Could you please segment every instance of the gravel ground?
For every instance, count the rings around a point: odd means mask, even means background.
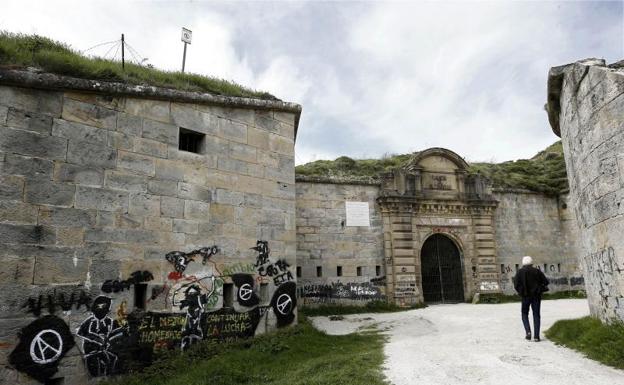
[[[397,313],[377,314],[363,314],[344,316],[344,320],[331,321],[326,317],[313,317],[312,322],[317,328],[334,335],[351,333],[360,330],[375,328],[383,331],[389,338],[384,350],[386,357],[384,372],[388,379],[395,385],[423,384],[427,385],[484,384],[528,385],[624,385],[624,371],[613,369],[586,358],[572,350],[555,345],[542,336],[542,342],[529,342],[524,339],[524,332],[520,318],[520,303],[494,305],[475,305],[469,304],[437,305],[422,309]],[[590,314],[586,300],[551,300],[542,302],[542,331],[551,326],[556,320],[582,317]]]

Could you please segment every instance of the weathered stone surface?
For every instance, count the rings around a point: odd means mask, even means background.
[[[65,163],[60,163],[56,162],[54,170],[54,180],[61,182],[66,182],[88,186],[102,186],[104,178],[104,170],[102,169]]]
[[[161,215],[166,217],[181,218],[184,216],[184,200],[178,198],[163,196],[161,199]]]
[[[132,115],[138,116],[152,120],[168,123],[171,121],[170,114],[170,102],[166,101],[127,98],[124,111]]]
[[[40,135],[27,131],[4,128],[0,127],[0,151],[4,151],[18,154],[55,160],[64,160],[67,152],[67,139]]]
[[[5,125],[7,121],[8,112],[9,108],[5,106],[0,105],[0,125]]]
[[[59,227],[56,234],[57,240],[57,245],[70,246],[79,246],[83,244],[84,238],[84,228],[80,227]]]
[[[0,222],[14,223],[19,224],[37,224],[38,207],[34,205],[18,202],[0,200]]]
[[[6,86],[0,86],[0,104],[22,110],[27,111],[35,112],[55,117],[59,117],[62,109],[62,94],[58,92],[42,91],[32,89]]]
[[[210,202],[212,199],[212,191],[201,186],[187,183],[180,182],[178,185],[178,197],[185,199],[202,201],[205,202]]]
[[[38,214],[38,223],[44,225],[66,227],[93,227],[96,223],[96,211],[92,210],[82,210],[70,208],[46,207],[40,207]]]
[[[129,151],[134,151],[134,142],[137,138],[133,137],[133,136],[118,132],[107,131],[107,140],[108,146],[118,149]]]
[[[186,200],[184,202],[184,219],[196,219],[205,221],[209,220],[210,212],[210,204],[202,201]]]
[[[176,181],[182,181],[184,178],[184,174],[186,169],[184,165],[176,161],[171,160],[159,159],[155,159],[155,177],[159,179],[171,180]]]
[[[146,119],[143,123],[142,136],[145,138],[152,139],[164,143],[172,145],[178,145],[178,133],[179,129],[178,126],[174,125]]]
[[[6,162],[0,163],[0,169],[3,173],[27,177],[31,179],[43,179],[47,180],[52,179],[54,164],[52,161],[38,158],[36,158],[14,154],[6,154],[5,161]]]
[[[171,106],[171,117],[174,124],[180,127],[205,134],[211,134],[216,135],[218,132],[218,120],[216,116],[199,111],[192,104],[172,103]]]
[[[51,116],[45,115],[30,111],[25,111],[9,107],[4,121],[1,116],[2,114],[0,111],[0,122],[6,122],[6,125],[12,128],[16,128],[33,132],[45,135],[49,134],[51,130],[53,118]]]
[[[146,216],[158,216],[160,213],[160,197],[153,195],[141,193],[132,193],[130,196],[130,201],[129,212],[131,215]]]
[[[118,132],[133,136],[140,137],[142,133],[143,119],[137,116],[122,112],[117,114],[117,121],[116,128]]]
[[[127,210],[129,202],[129,193],[117,190],[99,188],[95,188],[78,186],[76,192],[75,208],[79,208],[103,210],[108,211]]]
[[[163,143],[153,140],[141,138],[136,138],[134,142],[134,152],[151,156],[163,158],[167,158],[168,151],[167,144]]]
[[[0,281],[4,284],[9,284],[13,283],[20,284],[31,284],[33,280],[34,266],[35,258],[3,258],[3,262],[0,266]]]
[[[113,149],[99,145],[90,143],[71,140],[69,140],[69,143],[67,155],[67,161],[74,164],[85,166],[90,166],[100,168],[112,169],[116,167],[116,163],[117,151]]]
[[[111,130],[115,130],[117,125],[117,112],[113,110],[109,109],[89,103],[86,103],[72,99],[64,98],[62,115],[63,119],[75,122],[82,123],[87,125]]]
[[[73,185],[40,180],[27,180],[25,188],[25,201],[31,203],[47,205],[71,207],[74,202],[75,186]]]
[[[178,219],[173,219],[173,231],[175,232],[193,234],[198,234],[198,221],[194,220]]]
[[[230,142],[230,149],[229,154],[230,158],[237,159],[243,161],[252,163],[256,163],[257,159],[257,153],[255,147],[233,142]]]
[[[155,163],[154,158],[147,156],[123,151],[119,151],[118,156],[118,167],[120,168],[129,170],[148,175],[155,175]]]
[[[106,174],[105,186],[110,188],[135,192],[146,192],[148,184],[148,178],[145,176],[138,175],[122,171],[107,171]]]
[[[243,143],[247,144],[247,126],[243,124],[237,123],[230,120],[224,119],[218,119],[218,136],[236,142]]]
[[[22,200],[23,198],[24,182],[23,178],[18,177],[9,175],[0,175],[0,199],[5,200]]]
[[[151,194],[175,197],[177,194],[178,188],[178,184],[176,181],[166,180],[161,180],[153,179],[148,182],[148,186],[147,191]]]
[[[88,260],[70,257],[37,257],[35,262],[33,284],[68,284],[73,283],[78,284],[82,283],[87,279],[88,264]]]
[[[130,244],[134,243],[139,244],[154,243],[158,242],[158,236],[155,232],[138,229],[99,229],[97,230],[87,230],[85,234],[85,241],[90,242],[103,242],[126,243]]]
[[[103,146],[106,146],[107,142],[107,131],[90,125],[68,121],[61,119],[55,119],[52,128],[52,135],[64,138],[69,139],[93,143]]]
[[[55,240],[55,233],[53,229],[49,227],[37,225],[24,225],[0,224],[0,243],[13,244],[40,244],[44,245],[49,244],[54,244]]]

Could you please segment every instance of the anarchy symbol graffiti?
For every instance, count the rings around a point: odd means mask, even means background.
[[[277,309],[281,314],[286,315],[290,313],[292,309],[292,298],[287,294],[283,294],[278,297],[276,304]]]
[[[253,290],[250,284],[243,284],[239,289],[239,295],[241,300],[246,301],[250,300],[252,296],[253,292]]]
[[[63,342],[61,336],[57,331],[50,329],[45,329],[36,334],[30,345],[30,355],[34,363],[39,364],[47,364],[56,361],[61,355],[63,351]]]

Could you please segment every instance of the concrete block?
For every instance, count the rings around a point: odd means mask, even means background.
[[[20,129],[33,132],[44,135],[50,135],[53,119],[51,116],[45,115],[30,111],[25,111],[13,108],[8,108],[4,107],[5,115],[3,119],[2,114],[2,108],[0,108],[0,124],[5,122],[8,127]]]
[[[247,125],[238,123],[225,119],[219,119],[218,122],[219,131],[218,132],[218,136],[222,138],[241,143],[247,143]]]
[[[119,211],[117,210],[127,211],[129,202],[129,194],[123,191],[101,188],[95,188],[78,186],[76,192],[75,208],[94,209],[108,211]]]
[[[0,266],[0,281],[4,284],[24,284],[28,285],[32,284],[33,278],[35,257],[23,258],[10,258],[3,258],[3,262]]]
[[[198,185],[182,182],[178,182],[178,197],[185,199],[207,202],[207,203],[212,201],[212,191],[208,189]]]
[[[193,104],[179,103],[171,103],[171,117],[174,124],[180,127],[190,130],[205,134],[211,134],[216,135],[218,132],[218,119],[216,116],[197,110]]]
[[[171,197],[165,196],[161,196],[161,215],[166,217],[181,218],[184,216],[185,201],[182,199]]]
[[[130,196],[129,214],[133,215],[142,216],[160,216],[160,197],[158,196],[142,193],[131,193]]]
[[[59,92],[43,91],[32,89],[8,86],[0,86],[0,104],[22,110],[57,117],[61,116],[62,104],[62,93]]]
[[[154,140],[142,138],[135,138],[133,148],[136,153],[148,155],[161,158],[167,158],[168,152],[167,144],[159,142]]]
[[[69,140],[69,143],[67,155],[67,161],[74,164],[86,166],[90,166],[100,168],[112,169],[116,167],[117,150],[91,143]]]
[[[151,179],[148,183],[147,191],[151,194],[165,196],[169,196],[173,197],[177,196],[178,188],[178,182],[170,180],[165,180]]]
[[[129,114],[149,119],[166,123],[171,123],[170,112],[170,102],[164,101],[133,98],[127,98],[126,101],[124,110]]]
[[[48,180],[52,179],[54,164],[52,161],[38,158],[36,158],[14,154],[6,154],[5,161],[0,164],[0,169],[3,173],[28,177],[31,179],[43,179]]]
[[[123,151],[119,151],[118,156],[118,161],[117,163],[119,168],[135,171],[135,172],[147,175],[155,175],[155,163],[154,158],[147,156]]]
[[[177,219],[173,219],[173,232],[192,234],[198,234],[198,220]]]
[[[63,104],[62,119],[85,124],[96,127],[103,128],[110,130],[115,130],[117,123],[117,111],[92,104],[83,102],[68,98],[64,98]]]
[[[121,133],[131,136],[141,137],[142,133],[143,120],[141,117],[122,112],[118,112],[117,119],[116,130]]]
[[[178,146],[178,133],[179,129],[178,126],[146,119],[143,123],[143,127],[142,136],[148,139],[152,139],[162,143]]]
[[[37,257],[35,262],[33,284],[82,284],[87,278],[87,273],[89,266],[89,261],[81,258],[73,258],[73,256],[68,256],[64,257]]]
[[[210,203],[202,202],[204,201],[185,200],[184,211],[184,219],[196,219],[205,221],[209,220],[210,212]]]
[[[24,225],[4,224],[0,224],[0,243],[13,244],[39,244],[43,245],[48,244],[54,244],[56,238],[54,230],[49,227],[37,225]]]
[[[20,201],[23,199],[24,181],[23,179],[15,176],[9,175],[0,175],[0,200],[16,200]]]
[[[66,182],[88,186],[102,186],[104,178],[104,170],[100,168],[88,167],[83,167],[85,166],[56,162],[54,169],[54,179],[59,182]]]
[[[0,151],[15,153],[20,155],[37,157],[54,160],[64,160],[67,152],[67,141],[66,139],[49,136],[43,136],[28,131],[18,130],[0,127]]]
[[[0,222],[20,224],[37,224],[37,219],[38,207],[34,205],[18,202],[0,200]]]
[[[96,225],[96,210],[82,210],[70,208],[48,207],[40,207],[38,214],[38,223],[43,225],[67,227],[92,227]]]
[[[75,185],[53,182],[42,180],[28,180],[27,178],[25,189],[25,202],[48,205],[69,207],[73,205],[76,186]]]
[[[63,138],[93,143],[104,146],[107,146],[107,130],[80,123],[73,122],[61,119],[54,119],[52,127],[52,135]]]

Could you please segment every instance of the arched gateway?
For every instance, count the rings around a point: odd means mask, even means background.
[[[432,148],[414,154],[406,164],[382,176],[381,194],[377,199],[383,219],[386,283],[386,294],[389,300],[397,304],[406,306],[422,302],[461,302],[471,299],[475,293],[500,293],[493,218],[497,203],[492,196],[488,181],[479,175],[471,174],[467,163],[457,153],[441,148]]]
[[[460,251],[453,241],[448,237],[442,234],[432,234],[424,243],[421,249],[421,271],[423,295],[425,303],[455,303],[464,301],[463,272]]]

